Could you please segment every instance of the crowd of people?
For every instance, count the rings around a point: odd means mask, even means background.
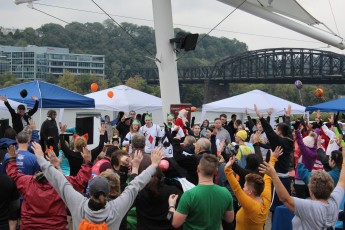
[[[234,113],[228,123],[227,114],[221,114],[210,123],[207,119],[197,125],[193,117],[190,122],[187,118],[188,111],[182,108],[177,117],[168,113],[165,124],[155,124],[150,113],[138,114],[134,111],[122,112],[113,120],[107,115],[102,118],[99,145],[93,149],[86,147],[89,134],[79,133],[56,121],[56,110],[49,110],[45,121],[38,128],[30,117],[37,111],[39,100],[34,96],[35,106],[27,111],[24,105],[19,105],[16,112],[4,96],[0,96],[12,116],[12,126],[6,129],[0,143],[0,229],[90,229],[137,229],[141,230],[196,229],[234,229],[263,230],[271,212],[272,220],[276,220],[276,207],[283,205],[295,215],[290,223],[293,229],[335,229],[337,221],[343,221],[345,178],[345,152],[342,127],[338,122],[339,114],[332,114],[328,122],[322,122],[319,111],[314,122],[308,122],[304,116],[291,121],[291,107],[286,108],[283,122],[270,126],[271,112],[265,118],[255,104],[255,120],[246,111],[246,120],[239,120]],[[73,138],[66,138],[65,132],[74,132]]]

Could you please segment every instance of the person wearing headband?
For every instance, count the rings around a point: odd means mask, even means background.
[[[131,154],[132,152],[132,147],[131,145],[132,137],[139,132],[141,125],[140,121],[135,119],[134,119],[130,127],[130,132],[128,132],[124,139],[122,143],[122,146],[125,146],[127,150],[128,148],[128,153]]]

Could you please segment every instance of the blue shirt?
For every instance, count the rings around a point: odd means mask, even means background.
[[[40,171],[40,168],[37,162],[35,155],[29,152],[30,151],[20,150],[16,158],[16,162],[18,169],[19,172],[26,175],[33,175],[37,172]],[[9,158],[8,154],[7,152],[4,158],[4,162]],[[4,168],[6,172],[6,165]]]

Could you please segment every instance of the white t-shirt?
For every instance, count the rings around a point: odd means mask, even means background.
[[[329,138],[330,139],[326,150],[326,155],[330,156],[333,150],[339,150],[339,145],[337,143],[337,139],[336,134],[325,125],[324,126],[323,124],[322,129],[324,132]]]
[[[342,187],[338,186],[332,192],[327,204],[323,203],[319,201],[314,201],[307,199],[294,198],[295,210],[295,216],[292,220],[292,226],[294,230],[298,230],[327,229],[327,227],[334,227],[338,219],[339,207],[344,195],[344,191]]]
[[[160,126],[154,124],[149,128],[145,125],[140,128],[139,132],[145,136],[146,140],[145,145],[145,149],[144,149],[146,153],[150,153],[154,150],[156,141],[156,137],[161,137],[163,136],[162,133]]]

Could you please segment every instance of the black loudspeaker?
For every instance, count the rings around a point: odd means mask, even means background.
[[[76,130],[77,134],[81,136],[87,133],[88,135],[88,140],[87,144],[93,144],[94,132],[94,117],[84,117],[80,118],[76,118]]]
[[[170,42],[175,42],[177,50],[178,49],[183,49],[186,51],[188,51],[195,50],[198,39],[199,34],[194,34],[183,32],[178,32],[176,35],[176,37],[172,39],[170,39]]]
[[[9,129],[9,119],[1,119],[0,122],[0,138],[3,138],[4,136],[5,131],[8,127]]]

